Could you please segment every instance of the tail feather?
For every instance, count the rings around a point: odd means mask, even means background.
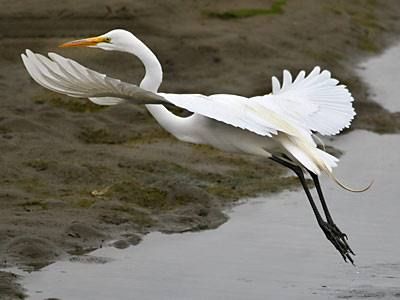
[[[337,184],[344,189],[351,192],[359,193],[367,191],[373,185],[374,181],[373,179],[366,187],[365,187],[357,189],[352,188],[344,184],[337,179],[333,173],[334,172],[329,172],[328,174],[334,181]]]
[[[334,156],[322,150],[317,148],[316,145],[312,145],[308,143],[301,139],[294,137],[285,135],[287,136],[281,136],[280,140],[284,148],[294,157],[306,168],[310,171],[317,175],[320,175],[322,171],[327,174],[334,182],[342,188],[348,191],[353,192],[363,192],[368,190],[372,185],[373,181],[365,187],[358,189],[353,188],[348,186],[337,179],[333,173],[333,168],[337,166],[338,159]]]
[[[298,138],[293,136],[283,135],[278,136],[278,137],[283,147],[299,162],[306,168],[315,174],[320,175],[321,171],[321,167],[318,165],[318,161],[315,160],[313,155],[310,155],[309,151],[307,151],[306,143]]]
[[[323,161],[325,166],[324,169],[325,173],[338,185],[342,188],[348,191],[353,192],[362,192],[366,191],[372,186],[373,182],[372,180],[366,187],[360,188],[354,188],[350,187],[338,180],[336,176],[334,174],[332,168],[337,166],[338,159],[332,155],[326,152],[319,149],[316,149]]]
[[[332,172],[332,169],[337,166],[337,162],[340,160],[336,158],[336,157],[328,153],[323,150],[316,148],[315,147],[316,153],[322,161],[322,162],[328,170],[330,172]]]

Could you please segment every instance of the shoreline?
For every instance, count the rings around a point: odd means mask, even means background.
[[[222,210],[240,198],[298,188],[295,179],[281,180],[285,170],[257,158],[225,154],[207,147],[184,144],[176,141],[162,130],[141,107],[125,106],[102,109],[83,101],[62,97],[45,91],[30,81],[20,63],[18,54],[28,47],[44,53],[66,39],[105,32],[122,20],[114,17],[122,14],[124,23],[159,55],[166,76],[161,91],[215,93],[222,92],[249,96],[269,92],[271,75],[280,75],[284,67],[295,73],[301,69],[309,69],[316,63],[332,71],[334,77],[348,85],[356,100],[355,105],[358,116],[350,128],[371,130],[380,133],[394,133],[400,130],[399,113],[390,113],[368,100],[368,89],[353,70],[366,56],[375,55],[391,44],[400,33],[399,7],[394,0],[379,6],[376,1],[347,3],[343,1],[327,5],[314,1],[284,4],[280,13],[225,20],[204,15],[204,8],[190,1],[179,8],[171,2],[171,10],[160,3],[147,4],[140,1],[131,9],[128,2],[103,20],[97,15],[89,16],[96,28],[86,28],[80,7],[66,8],[64,4],[54,5],[52,14],[62,16],[56,21],[29,7],[11,6],[0,14],[0,27],[5,30],[9,19],[19,25],[12,31],[4,31],[0,68],[6,76],[0,77],[0,84],[5,90],[4,109],[0,117],[1,146],[5,151],[1,160],[5,170],[1,177],[0,205],[2,217],[0,235],[0,255],[3,266],[14,265],[30,269],[39,268],[59,259],[96,249],[112,239],[117,240],[116,247],[125,247],[140,242],[140,236],[152,231],[179,232],[216,228],[227,220]],[[57,50],[61,54],[79,61],[92,68],[131,82],[138,82],[142,71],[139,63],[129,56],[80,50],[72,52]],[[208,3],[206,11],[224,12],[225,5]],[[97,1],[88,1],[84,10],[96,6]],[[268,36],[272,43],[258,40],[260,36]],[[304,39],[309,44],[294,50]],[[240,10],[240,1],[230,4]],[[27,19],[32,21],[31,27],[25,28]],[[180,20],[171,20],[172,13]],[[126,68],[120,68],[126,58]],[[70,16],[68,22],[62,15]]]

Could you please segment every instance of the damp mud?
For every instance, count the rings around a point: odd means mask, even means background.
[[[395,40],[400,30],[400,7],[397,1],[338,1],[330,3],[318,1],[220,1],[216,2],[180,1],[87,1],[83,2],[38,0],[34,2],[3,1],[0,16],[0,88],[2,92],[0,116],[0,263],[5,268],[17,266],[28,271],[40,269],[54,262],[71,258],[111,244],[120,248],[136,244],[149,233],[156,231],[175,233],[217,228],[229,218],[224,211],[239,199],[262,194],[272,197],[273,193],[298,188],[296,180],[292,177],[281,179],[288,174],[282,168],[264,160],[252,157],[226,154],[205,146],[195,146],[179,142],[160,128],[143,107],[126,104],[102,109],[82,99],[72,99],[46,91],[31,80],[24,69],[19,55],[27,48],[42,53],[53,51],[74,59],[91,68],[134,83],[139,83],[144,71],[137,59],[125,54],[104,52],[91,49],[58,49],[57,45],[68,40],[100,34],[114,28],[124,28],[133,32],[156,53],[164,69],[164,81],[160,91],[182,93],[229,93],[249,96],[267,93],[271,88],[270,79],[273,74],[279,76],[284,68],[295,73],[301,69],[310,70],[316,65],[327,68],[353,92],[357,114],[352,128],[370,130],[381,133],[397,133],[400,127],[399,115],[380,106],[355,68],[362,58],[376,55]],[[19,298],[22,292],[10,293],[1,288],[0,298]],[[12,274],[2,273],[10,283],[14,281]],[[19,285],[15,284],[9,287],[16,290]]]

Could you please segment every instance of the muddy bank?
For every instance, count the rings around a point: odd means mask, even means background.
[[[190,1],[115,1],[58,2],[42,0],[29,3],[15,1],[3,3],[0,15],[0,86],[2,93],[0,124],[1,173],[0,179],[0,259],[4,266],[17,264],[26,268],[38,268],[58,259],[100,247],[111,239],[120,240],[119,244],[129,244],[150,231],[180,232],[217,227],[227,219],[220,210],[239,198],[296,187],[295,180],[279,180],[284,171],[277,166],[256,158],[225,154],[212,149],[178,142],[162,130],[142,107],[124,105],[108,108],[99,108],[84,101],[74,100],[45,91],[30,80],[22,66],[19,55],[27,47],[39,52],[55,51],[115,77],[138,83],[143,73],[140,63],[128,55],[86,49],[62,50],[55,46],[69,39],[99,34],[120,27],[130,30],[152,48],[164,67],[165,78],[161,90],[175,92],[230,93],[248,96],[270,92],[270,76],[280,75],[283,67],[295,72],[301,69],[309,70],[315,65],[330,69],[335,76],[349,86],[355,97],[358,115],[353,128],[364,128],[381,132],[398,132],[400,125],[398,113],[390,113],[369,100],[368,90],[356,76],[354,67],[360,57],[376,54],[400,32],[400,6],[397,1],[338,1],[334,3],[317,1]]]
[[[22,292],[22,288],[20,284],[16,283],[20,277],[12,273],[6,272],[1,272],[0,270],[0,293],[1,299],[6,300],[24,299],[25,297],[24,293]]]

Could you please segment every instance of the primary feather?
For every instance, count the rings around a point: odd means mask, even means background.
[[[21,55],[22,59],[27,70],[33,79],[39,84],[53,91],[70,96],[75,97],[88,98],[96,104],[105,105],[114,105],[126,100],[133,100],[136,104],[157,103],[165,103],[164,99],[157,95],[140,88],[135,85],[118,80],[87,68],[76,62],[54,53],[49,53],[50,59],[42,55],[34,53],[30,50],[26,50],[26,54]]]
[[[283,73],[283,83],[281,88],[277,79],[273,77],[272,82],[273,90],[272,94],[250,98],[279,114],[291,119],[291,121],[305,128],[323,135],[335,135],[345,128],[349,127],[351,122],[355,115],[355,112],[352,106],[353,98],[345,85],[338,85],[338,80],[331,78],[330,72],[326,70],[321,71],[319,67],[315,67],[309,75],[305,77],[305,72],[301,70],[293,83],[290,73],[286,70]]]

